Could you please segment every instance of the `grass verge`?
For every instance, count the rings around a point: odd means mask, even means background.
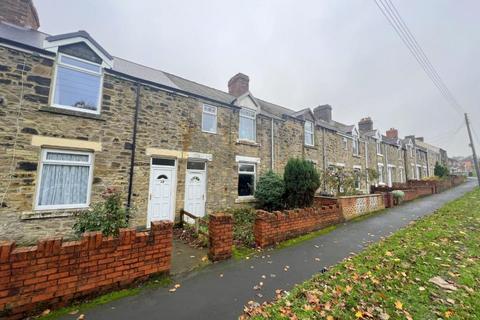
[[[104,294],[90,300],[82,301],[77,302],[69,306],[54,310],[47,314],[39,317],[42,320],[51,320],[56,319],[62,316],[71,315],[79,316],[83,312],[98,306],[123,298],[136,295],[146,288],[151,288],[166,287],[172,284],[172,281],[170,277],[163,275],[150,278],[149,280],[138,285],[136,287],[128,288]]]
[[[288,294],[278,292],[277,301],[263,306],[252,306],[242,318],[267,319],[407,319],[479,319],[480,307],[480,189],[477,189],[446,205],[433,214],[397,232],[385,240],[371,246],[361,253],[337,265],[326,273],[317,275],[310,280],[296,287]],[[445,288],[432,282],[435,277],[446,281]]]

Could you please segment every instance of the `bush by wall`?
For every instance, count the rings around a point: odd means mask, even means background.
[[[320,185],[320,177],[312,162],[304,159],[294,158],[290,158],[285,168],[284,174],[285,190],[285,196],[286,206],[289,208],[302,208],[311,206],[313,203],[315,193]]]
[[[264,175],[260,176],[255,192],[255,196],[257,203],[258,208],[270,211],[282,209],[284,206],[284,199],[285,185],[282,177],[270,170]]]

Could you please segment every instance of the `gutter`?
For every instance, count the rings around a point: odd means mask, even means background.
[[[132,139],[132,145],[130,165],[129,178],[128,187],[127,208],[131,208],[131,202],[133,186],[134,166],[135,161],[136,143],[137,131],[138,119],[138,115],[140,107],[140,89],[141,91],[140,83],[136,82],[136,95],[135,108],[133,128]]]
[[[0,43],[4,44],[8,47],[11,47],[10,46],[29,51],[33,53],[33,52],[41,54],[50,57],[54,58],[56,55],[55,53],[33,46],[22,43],[8,39],[0,37]]]
[[[274,171],[274,121],[272,117],[271,122],[271,170]]]

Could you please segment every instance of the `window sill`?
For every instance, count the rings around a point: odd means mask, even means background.
[[[81,212],[87,209],[88,208],[85,208],[81,209],[62,209],[54,210],[54,209],[42,211],[23,212],[21,215],[20,219],[23,220],[34,220],[43,219],[64,218],[71,217],[75,215],[76,213]]]
[[[362,157],[358,154],[353,154],[353,157],[357,158],[361,158]]]
[[[254,141],[246,140],[244,140],[238,139],[236,142],[237,145],[247,145],[256,147],[260,147],[260,144]]]
[[[381,154],[377,153],[377,156],[379,156],[383,157],[383,154]]]
[[[235,199],[235,203],[253,203],[257,201],[254,196],[242,196],[244,197],[239,197]]]
[[[202,133],[214,135],[215,135],[219,134],[217,132],[213,132],[207,131],[202,130]]]
[[[38,110],[42,112],[47,112],[57,114],[73,116],[90,119],[102,121],[106,121],[101,115],[79,111],[65,109],[49,106],[43,106],[38,109]]]
[[[303,144],[305,145],[303,146],[307,149],[318,150],[318,148],[316,146],[312,145]]]

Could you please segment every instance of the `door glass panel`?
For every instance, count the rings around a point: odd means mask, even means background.
[[[152,165],[156,165],[171,166],[175,166],[175,160],[171,159],[153,158],[152,161]]]
[[[205,170],[205,162],[192,161],[188,161],[187,164],[187,169],[194,170]]]

